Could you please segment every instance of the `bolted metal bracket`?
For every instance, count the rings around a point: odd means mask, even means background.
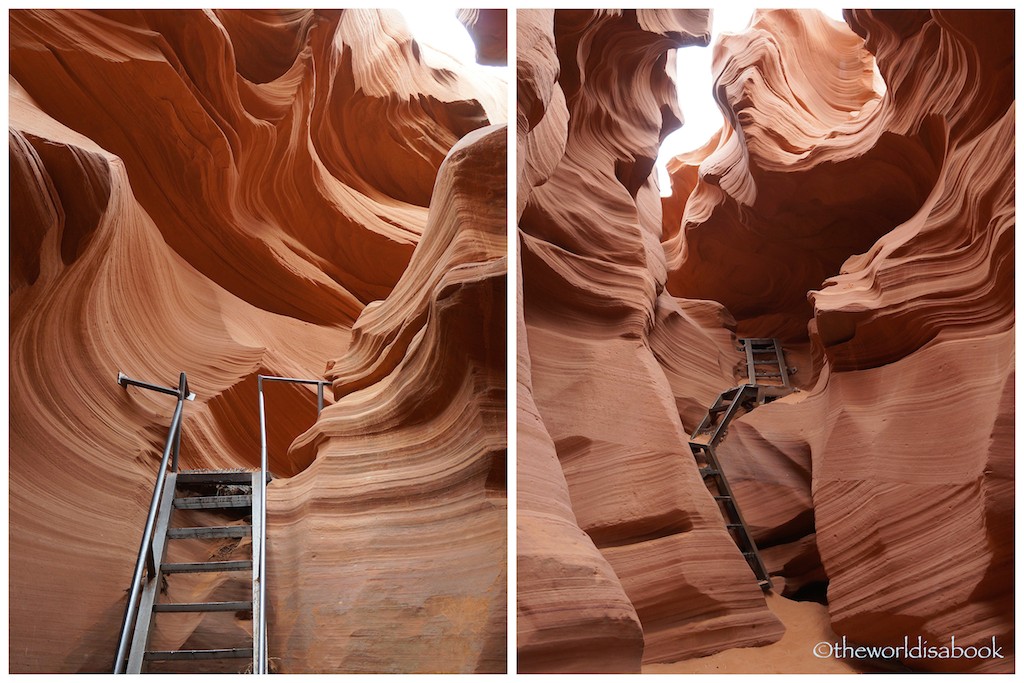
[[[176,389],[132,379],[119,370],[117,380],[118,384],[126,388],[131,385],[175,396],[179,396],[179,390]],[[183,386],[188,393],[183,400],[194,401],[196,397],[195,392],[188,392],[187,380]]]

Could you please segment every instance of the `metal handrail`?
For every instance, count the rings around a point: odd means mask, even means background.
[[[317,417],[322,412],[324,401],[324,385],[331,382],[324,380],[316,380],[258,375],[258,398],[260,415],[261,461],[262,487],[261,486],[260,526],[265,539],[266,535],[266,488],[268,472],[268,462],[265,405],[263,390],[263,380],[302,384],[316,384],[318,388],[318,400]],[[261,541],[259,563],[259,621],[254,626],[258,633],[254,638],[255,643],[253,669],[254,673],[266,674],[268,658],[265,597],[266,593],[266,543]]]
[[[177,472],[178,468],[183,404],[185,400],[194,401],[195,395],[189,391],[185,372],[180,373],[178,389],[174,389],[134,380],[119,372],[118,377],[118,384],[126,388],[131,385],[159,392],[177,396],[177,402],[164,448],[145,527],[134,572],[127,606],[121,632],[115,663],[114,674],[125,673],[127,656],[137,614],[142,587],[144,570],[147,570],[148,580],[155,579],[157,568],[157,559],[153,544],[154,529],[159,505],[163,492],[168,461],[171,460],[171,472]]]

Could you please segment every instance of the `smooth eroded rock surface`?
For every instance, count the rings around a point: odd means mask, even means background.
[[[705,145],[670,162],[672,195],[658,200],[649,165],[661,136],[679,123],[674,88],[665,74],[676,48],[707,33],[699,13],[604,11],[520,11],[519,198],[523,306],[520,333],[520,510],[532,533],[520,529],[520,661],[538,669],[624,671],[730,650],[728,671],[754,670],[760,646],[779,639],[783,628],[763,603],[696,474],[685,442],[719,392],[746,379],[736,337],[781,338],[797,392],[734,419],[717,453],[779,593],[827,604],[830,632],[858,645],[902,645],[904,636],[937,646],[1001,644],[1003,658],[905,659],[913,671],[1013,671],[1014,119],[1012,12],[942,10],[845,11],[846,23],[813,11],[757,11],[745,32],[721,35],[713,49],[714,94],[725,124]],[[788,638],[786,647],[769,647],[773,670],[801,671],[815,642]],[[542,545],[532,530],[546,523],[553,533],[585,532],[573,545]],[[592,580],[560,580],[559,566],[592,560]],[[534,495],[559,502],[545,518]],[[785,651],[804,647],[787,670]]]
[[[663,294],[667,270],[661,243],[661,207],[651,172],[661,138],[680,124],[670,68],[674,48],[708,42],[707,11],[520,10],[519,19],[518,188],[522,293],[519,334],[518,547],[519,671],[638,672],[642,661],[672,661],[732,646],[764,644],[782,636],[782,624],[770,613],[748,567],[730,538],[690,455],[671,382],[695,378],[713,398],[716,386],[731,380],[730,366],[692,367],[659,359],[672,356],[681,340],[658,330],[662,324],[716,352],[730,337],[706,328],[719,314],[713,306],[690,308]]]
[[[266,387],[270,455],[268,592],[271,667],[283,672],[493,672],[505,669],[505,83],[413,41],[398,12],[370,10],[12,11],[10,17],[10,670],[17,672],[104,672],[112,669],[125,600],[174,399],[116,384],[117,373],[169,385],[185,370],[198,400],[185,406],[183,468],[258,468],[257,374],[330,378],[326,410],[317,421],[315,388],[273,383]],[[211,613],[158,628],[163,647],[213,648],[248,636],[251,621]],[[200,601],[246,586],[218,576],[182,588],[170,577],[175,600]]]
[[[748,522],[787,595],[817,593],[825,587],[833,630],[856,644],[893,645],[921,636],[933,645],[989,645],[994,637],[1003,647],[1003,658],[905,660],[912,669],[935,671],[1013,671],[1012,569],[1014,325],[1014,125],[1012,16],[1007,11],[846,11],[848,26],[808,11],[759,11],[744,33],[723,36],[715,49],[716,97],[728,120],[722,132],[701,150],[678,157],[672,165],[674,196],[665,199],[663,242],[669,261],[668,291],[677,296],[706,298],[721,303],[736,320],[736,333],[781,337],[802,391],[738,419],[719,452]],[[685,421],[690,401],[706,392],[700,383],[672,382]]]

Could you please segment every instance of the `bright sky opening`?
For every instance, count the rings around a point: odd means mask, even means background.
[[[484,66],[476,64],[476,48],[467,30],[457,18],[455,9],[440,9],[427,5],[415,8],[405,8],[400,10],[406,21],[408,28],[416,41],[437,51],[445,53],[466,65],[474,65],[479,69],[490,70],[507,81],[507,66]]]
[[[456,11],[433,8],[425,5],[417,8],[406,8],[399,10],[405,18],[408,28],[418,42],[428,45],[434,49],[448,54],[462,62],[470,64],[475,63],[475,47],[466,29],[456,17]]]
[[[712,48],[720,33],[738,33],[747,28],[753,13],[749,6],[733,7],[718,4],[713,11],[711,44],[707,47],[689,47],[678,49],[676,53],[676,82],[679,101],[683,112],[684,122],[682,128],[669,135],[661,146],[656,166],[662,196],[670,195],[670,184],[666,168],[668,160],[673,156],[699,148],[711,138],[723,125],[723,117],[712,95],[712,77],[711,64]],[[830,18],[843,21],[842,9],[838,7],[818,7],[820,11]]]

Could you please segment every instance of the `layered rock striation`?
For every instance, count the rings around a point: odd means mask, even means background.
[[[1013,43],[1006,11],[848,11],[847,26],[807,12],[761,12],[744,34],[724,36],[715,53],[716,95],[728,122],[716,144],[678,161],[676,191],[686,196],[680,223],[666,226],[666,248],[672,255],[669,291],[721,301],[736,316],[740,333],[782,337],[810,355],[801,359],[807,392],[751,414],[739,422],[721,452],[734,468],[743,507],[771,561],[793,589],[827,578],[830,615],[836,633],[858,643],[889,645],[920,637],[939,647],[955,637],[962,646],[1002,643],[1004,659],[906,660],[910,668],[939,671],[1009,671],[1013,665],[1012,568],[1014,317],[1013,307],[1014,157]],[[807,69],[814,55],[823,68]]]
[[[142,526],[173,405],[170,398],[116,385],[117,372],[168,385],[184,370],[198,399],[185,407],[183,468],[258,467],[256,374],[322,378],[330,358],[328,408],[317,421],[315,395],[308,387],[268,386],[270,468],[277,480],[269,487],[269,627],[271,664],[282,672],[426,671],[502,671],[505,659],[504,384],[504,82],[413,41],[397,12],[345,10],[69,11],[11,11],[10,70],[11,261],[10,276],[10,669],[19,672],[109,672]],[[250,623],[228,616],[198,617],[166,631],[172,646],[217,647],[215,635],[245,636]],[[198,584],[184,600],[203,600],[231,578]]]
[[[739,563],[691,466],[685,440],[719,391],[740,381],[735,336],[771,336],[783,339],[797,392],[735,420],[717,453],[780,592],[827,601],[832,630],[856,644],[895,645],[921,637],[934,646],[1001,644],[1003,658],[905,660],[910,669],[934,671],[1013,671],[1013,153],[1014,123],[1012,15],[999,11],[847,11],[845,24],[811,11],[759,11],[745,32],[724,35],[714,47],[715,91],[726,125],[705,146],[670,163],[673,195],[657,202],[643,159],[678,118],[663,69],[681,42],[640,12],[521,12],[518,127],[521,255],[519,545],[520,664],[540,670],[636,670],[639,666],[776,640],[780,636]],[[613,75],[642,45],[650,52],[638,78]],[[715,595],[714,610],[692,594]]]
[[[720,306],[681,304],[665,291],[667,264],[661,244],[661,209],[651,170],[661,139],[681,122],[670,72],[674,48],[708,43],[707,11],[523,11],[519,12],[518,114],[521,305],[519,336],[518,539],[519,671],[639,671],[641,661],[668,661],[710,653],[729,646],[764,644],[783,633],[725,528],[690,455],[670,379],[658,357],[678,351],[679,339],[664,329],[691,336],[717,356],[723,336],[713,328],[721,322]],[[712,360],[708,364],[674,364],[672,379],[702,381],[710,397],[731,380],[731,360]]]

